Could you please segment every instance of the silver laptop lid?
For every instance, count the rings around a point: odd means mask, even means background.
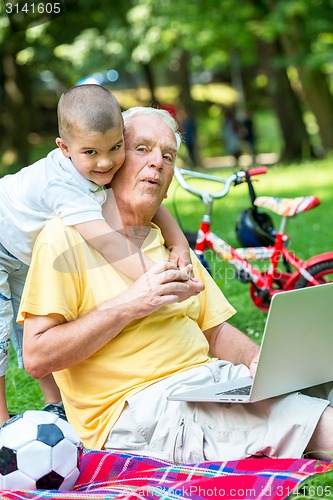
[[[238,379],[223,383],[214,383],[207,386],[202,386],[182,392],[176,392],[167,398],[173,400],[191,401],[242,402],[253,402],[284,394],[333,380],[333,283],[278,293],[273,298],[266,322],[261,348],[257,371],[254,380],[250,377],[242,382],[253,382],[250,397],[237,397],[233,394],[228,396],[221,395],[221,391],[233,389],[242,381]]]
[[[333,380],[333,283],[278,293],[273,298],[266,323],[258,367],[251,394],[251,401],[262,399],[316,385],[325,382]]]

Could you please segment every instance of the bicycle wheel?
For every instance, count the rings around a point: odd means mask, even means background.
[[[321,262],[310,267],[306,270],[321,284],[329,283],[333,281],[333,260],[329,260],[327,261]],[[301,288],[313,285],[304,277],[302,275],[295,285],[295,288]]]
[[[258,289],[254,283],[250,283],[250,296],[252,301],[257,308],[265,312],[268,312],[271,300],[271,293],[267,290],[262,290]],[[279,278],[274,279],[272,287],[272,293],[274,290],[284,290],[286,283],[289,279],[292,274],[288,272],[284,272],[280,271],[279,274]],[[264,271],[261,273],[264,277],[267,273],[267,271]]]

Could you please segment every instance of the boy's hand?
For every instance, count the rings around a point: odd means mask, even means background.
[[[175,246],[171,249],[170,254],[170,262],[175,264],[179,269],[184,268],[190,265],[191,265],[191,270],[189,267],[187,272],[189,272],[189,273],[192,278],[194,277],[192,264],[189,247],[179,246]]]

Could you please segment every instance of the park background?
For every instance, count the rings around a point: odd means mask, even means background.
[[[269,165],[269,171],[256,185],[257,194],[283,197],[315,194],[322,200],[315,210],[295,218],[290,225],[291,247],[303,258],[332,249],[333,187],[332,161],[333,137],[333,0],[192,0],[123,0],[119,3],[100,0],[70,0],[34,2],[40,9],[34,11],[20,0],[21,11],[10,15],[8,4],[3,0],[0,9],[0,176],[14,172],[43,156],[55,146],[54,140],[57,135],[56,106],[61,93],[72,85],[88,82],[102,84],[114,92],[123,109],[136,105],[156,105],[178,112],[176,118],[189,114],[196,128],[195,156],[192,162],[184,143],[178,165],[225,176],[235,170],[235,157],[227,155],[222,130],[226,109],[232,109],[241,121],[247,114],[252,118],[256,141],[256,157],[254,163]],[[266,315],[252,306],[247,286],[238,282],[219,261],[218,283],[238,311],[233,323],[260,343]],[[214,231],[236,246],[235,223],[240,212],[250,204],[245,186],[240,186],[214,206]],[[9,405],[13,413],[42,406],[38,385],[16,367],[15,356],[12,352],[8,380]],[[176,203],[183,229],[195,232],[203,209],[199,202],[173,185],[166,203],[172,212]],[[244,140],[239,165],[246,167],[254,161]],[[60,14],[55,13],[54,5],[60,5]]]
[[[102,0],[34,0],[35,8],[20,0],[21,12],[9,14],[11,3],[2,0],[0,14],[0,43],[1,175],[13,167],[19,168],[33,160],[44,143],[57,135],[55,107],[60,94],[69,87],[83,81],[94,81],[108,87],[114,92],[123,108],[139,104],[146,105],[157,102],[188,111],[196,122],[198,141],[198,157],[204,165],[209,165],[209,159],[223,155],[221,128],[225,106],[234,105],[238,114],[249,112],[255,124],[258,153],[278,153],[281,161],[289,163],[321,156],[333,149],[333,108],[332,85],[333,59],[332,0],[241,0],[196,0],[189,2],[182,0],[124,0],[120,2],[106,2]],[[60,8],[60,13],[55,15],[56,7]]]

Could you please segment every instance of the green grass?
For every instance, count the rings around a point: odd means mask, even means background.
[[[291,237],[289,248],[293,249],[301,258],[306,259],[316,254],[333,250],[333,241],[332,232],[327,225],[327,221],[333,220],[333,192],[332,157],[328,159],[290,166],[278,166],[270,167],[267,174],[259,177],[255,184],[256,194],[283,197],[291,197],[314,194],[320,198],[321,204],[313,210],[297,216],[289,221],[288,232]],[[235,279],[232,266],[209,254],[214,278],[238,312],[232,321],[237,327],[251,335],[260,342],[266,314],[254,308],[249,295],[249,286],[240,282]],[[231,189],[227,197],[214,202],[213,219],[213,231],[234,246],[239,246],[236,239],[235,226],[239,213],[250,205],[246,184]],[[196,231],[204,208],[202,202],[185,191],[174,182],[167,201],[168,206],[175,215],[174,204],[177,209],[183,229],[192,232]],[[235,170],[226,169],[215,169],[210,173],[226,177]],[[279,223],[279,216],[272,215],[276,228]]]
[[[310,477],[309,479],[305,480],[293,494],[288,498],[296,500],[310,500],[333,499],[333,471],[328,471],[330,472],[319,473]]]
[[[313,194],[320,198],[321,204],[313,210],[300,215],[291,220],[288,232],[291,237],[290,247],[300,256],[305,259],[315,254],[333,250],[333,239],[331,225],[327,222],[333,220],[333,177],[332,173],[333,158],[290,166],[271,166],[267,175],[258,177],[258,181],[255,185],[257,195],[268,195],[282,197],[289,197]],[[238,312],[231,322],[259,343],[265,321],[266,315],[254,307],[249,297],[248,286],[239,282],[233,278],[232,267],[213,258],[211,262],[215,279],[229,300],[236,308]],[[29,409],[41,408],[43,403],[37,381],[31,379],[24,371],[17,368],[15,353],[11,351],[10,368],[7,378],[8,403],[11,412],[15,413]],[[215,201],[213,230],[233,245],[237,245],[234,228],[239,213],[250,205],[246,186],[242,185],[232,189],[226,199]],[[179,188],[174,180],[166,204],[174,212],[172,200],[175,200],[184,230],[195,232],[202,214],[203,207],[200,201]],[[327,485],[331,494],[320,498],[333,498],[333,473],[328,473],[310,481],[319,481],[320,486]],[[235,170],[219,169],[210,172],[224,177]],[[297,498],[316,498],[309,496],[303,496]],[[275,223],[278,224],[278,218],[274,217]]]
[[[311,211],[298,215],[289,222],[288,233],[291,237],[289,248],[293,249],[300,258],[306,259],[313,255],[333,250],[333,235],[329,221],[333,221],[333,177],[332,173],[333,157],[328,159],[290,166],[275,166],[269,168],[268,174],[259,177],[255,185],[256,194],[283,197],[293,197],[313,194],[319,197],[321,201],[320,205]],[[213,257],[210,260],[214,277],[228,299],[234,305],[238,312],[230,322],[259,343],[262,336],[266,315],[254,307],[249,296],[249,286],[241,283],[233,278],[233,267]],[[246,184],[231,189],[227,197],[214,203],[213,222],[213,231],[234,246],[238,246],[235,233],[235,223],[240,212],[249,206],[249,200]],[[197,230],[199,221],[203,213],[203,206],[199,199],[185,192],[174,181],[166,204],[175,215],[174,201],[184,230],[193,232]],[[314,476],[304,482],[295,495],[289,498],[307,499],[333,498],[333,472],[328,472]],[[235,170],[215,169],[212,174],[226,177]],[[279,221],[279,216],[272,216],[277,228]]]
[[[320,198],[321,204],[313,210],[297,216],[290,221],[289,232],[291,239],[289,246],[301,257],[305,259],[313,255],[333,250],[333,238],[331,228],[327,221],[333,220],[333,180],[332,169],[333,157],[328,159],[290,166],[279,166],[269,167],[268,174],[259,177],[255,185],[257,195],[268,195],[284,197],[314,194]],[[241,283],[234,278],[233,268],[229,265],[210,255],[210,260],[215,279],[229,300],[238,311],[232,320],[233,324],[248,334],[256,341],[260,342],[266,315],[254,307],[250,298],[248,285]],[[213,222],[213,230],[233,245],[237,246],[235,231],[235,223],[240,212],[249,206],[249,200],[246,185],[240,185],[230,191],[227,197],[221,200],[217,200],[214,205]],[[15,355],[12,351],[8,378],[8,398],[11,411],[16,412],[31,406],[38,408],[42,403],[37,382],[30,379],[24,371],[17,369]],[[193,197],[177,186],[175,180],[171,187],[166,203],[174,214],[173,202],[174,200],[180,216],[183,229],[193,232],[197,229],[203,210],[203,206],[199,199]],[[220,169],[211,172],[225,177],[234,170]],[[278,225],[278,217],[274,217],[275,224]]]
[[[6,374],[7,403],[11,414],[16,414],[29,409],[41,409],[44,405],[42,395],[37,380],[33,379],[23,370],[18,368],[17,365],[16,355],[13,348],[11,346],[9,368]]]

